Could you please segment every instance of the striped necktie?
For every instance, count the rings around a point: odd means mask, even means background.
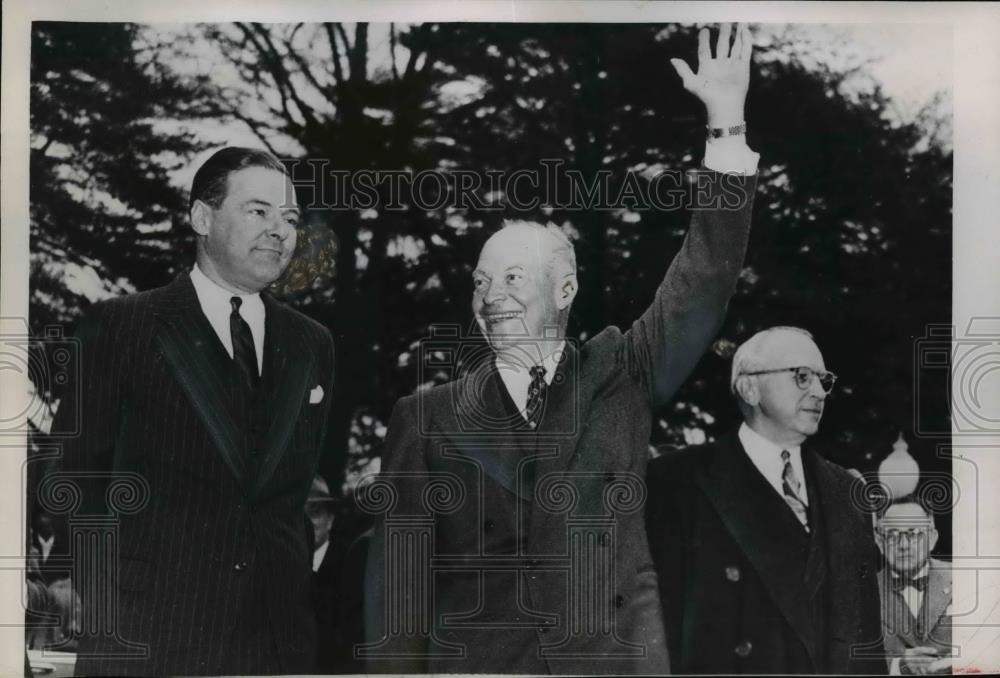
[[[786,450],[782,450],[781,454],[781,458],[784,464],[782,476],[782,488],[785,501],[792,509],[798,519],[802,524],[807,532],[809,531],[807,510],[807,506],[801,497],[801,483],[796,476],[794,469],[790,461],[790,453]]]
[[[547,384],[545,380],[546,368],[542,366],[533,366],[529,372],[531,376],[531,381],[529,385],[526,412],[528,426],[532,429],[536,429],[539,424],[544,407],[545,398],[547,391]]]

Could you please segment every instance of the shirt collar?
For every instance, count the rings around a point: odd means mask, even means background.
[[[766,438],[754,430],[744,422],[740,427],[738,434],[739,439],[747,455],[758,470],[779,495],[783,495],[783,483],[784,463],[781,457],[781,453],[784,449],[789,452],[791,465],[796,476],[801,483],[799,490],[799,497],[808,505],[808,493],[806,487],[800,445],[792,446],[781,446]]]
[[[918,572],[911,577],[908,577],[908,579],[914,579],[927,576],[929,575],[929,563],[925,562]],[[898,579],[901,575],[894,570],[889,567],[891,576],[894,579]]]
[[[213,308],[223,308],[227,314],[232,310],[230,299],[235,296],[240,297],[242,301],[241,313],[255,311],[257,307],[263,309],[263,303],[259,293],[245,294],[236,294],[222,287],[208,277],[202,270],[196,262],[190,276],[199,298],[203,303]]]
[[[325,555],[329,548],[330,542],[328,538],[324,543],[315,549],[313,556],[313,564],[312,568],[314,572],[318,571],[324,559]]]
[[[739,438],[744,447],[752,458],[766,455],[780,460],[780,454],[782,450],[786,450],[794,457],[800,456],[801,452],[801,446],[781,446],[766,438],[754,430],[744,422],[739,429]]]
[[[566,348],[566,341],[561,341],[556,349],[543,356],[539,364],[545,369],[544,379],[547,385],[551,385]],[[512,373],[510,372],[515,372],[519,375],[528,375],[532,366],[526,363],[502,361],[499,354],[495,358],[495,364],[499,372],[506,377]]]

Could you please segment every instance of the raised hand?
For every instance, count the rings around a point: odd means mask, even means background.
[[[709,38],[709,29],[704,28],[699,31],[698,72],[694,72],[684,60],[676,58],[669,60],[684,83],[684,87],[700,99],[706,107],[709,127],[726,127],[739,124],[744,121],[744,106],[749,83],[749,68],[752,51],[752,37],[747,26],[741,23],[737,25],[734,39],[730,45],[732,27],[731,23],[723,23],[720,29],[716,45],[716,53],[713,59]]]

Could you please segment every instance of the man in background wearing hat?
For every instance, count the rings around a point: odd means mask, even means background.
[[[317,659],[316,672],[321,674],[352,673],[351,643],[347,638],[345,623],[352,621],[344,617],[344,605],[343,574],[345,557],[350,544],[349,535],[342,530],[335,530],[337,499],[331,496],[328,485],[322,477],[318,475],[314,478],[306,505],[306,514],[312,526],[312,567],[313,601],[317,622]]]
[[[922,675],[938,673],[951,673],[951,618],[949,610],[952,600],[952,579],[949,564],[930,557],[938,538],[932,513],[911,496],[895,500],[879,518],[875,540],[886,559],[886,565],[879,574],[879,583],[885,651],[891,675]]]

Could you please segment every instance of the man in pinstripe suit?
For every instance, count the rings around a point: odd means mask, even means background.
[[[333,343],[329,330],[275,300],[264,291],[286,269],[295,247],[297,212],[292,185],[281,163],[272,155],[251,149],[225,148],[211,157],[196,173],[191,192],[191,221],[197,237],[197,264],[166,287],[96,303],[79,327],[82,434],[64,446],[61,471],[80,486],[84,514],[106,514],[115,507],[108,481],[129,479],[147,500],[142,509],[118,515],[117,545],[106,567],[77,549],[75,567],[84,606],[84,630],[79,642],[78,675],[171,675],[305,673],[311,671],[316,653],[315,623],[309,598],[311,555],[307,547],[304,505],[321,453],[333,379]]]

